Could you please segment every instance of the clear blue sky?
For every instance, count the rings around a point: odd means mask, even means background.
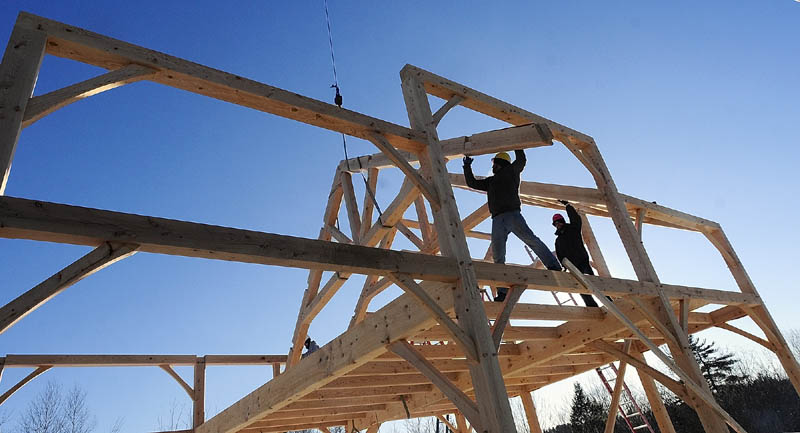
[[[781,328],[797,328],[794,247],[800,243],[792,218],[797,212],[798,121],[800,117],[797,44],[800,4],[794,1],[690,2],[340,2],[331,0],[330,7],[340,85],[348,108],[407,126],[398,73],[405,63],[415,64],[594,136],[621,191],[716,221],[722,224]],[[36,123],[22,133],[7,190],[7,195],[316,238],[334,168],[342,157],[341,138],[335,133],[151,83],[137,83],[78,102]],[[285,353],[288,348],[307,271],[139,254],[78,283],[0,336],[1,353]],[[18,12],[24,10],[326,101],[332,100],[330,62],[322,1],[294,2],[179,2],[67,2],[7,0],[0,5],[0,39],[7,40]],[[83,385],[103,429],[121,415],[129,432],[155,430],[173,400],[190,405],[183,391],[158,368],[128,369],[60,369],[49,372],[11,398],[2,408],[18,413],[49,378]],[[663,281],[714,288],[735,289],[718,254],[696,234],[647,227],[643,237]],[[90,250],[82,247],[0,239],[1,302],[7,302]],[[271,377],[268,368],[209,368],[207,412],[216,413]],[[591,178],[560,145],[529,151],[525,180],[592,186]],[[314,323],[310,332],[322,344],[345,329],[361,284],[354,277]],[[46,56],[35,92],[41,94],[100,73],[99,69]],[[449,137],[502,127],[501,123],[457,109],[441,123],[440,136]],[[592,219],[615,276],[634,277],[610,223]],[[527,220],[546,243],[553,243],[548,211],[526,210]],[[400,177],[387,172],[377,194],[384,207],[399,186]],[[481,204],[482,196],[458,192],[463,214]],[[0,392],[28,373],[16,368],[5,371]],[[350,155],[376,152],[369,143],[349,140]],[[529,263],[520,244],[511,242],[508,257],[518,263]],[[740,337],[707,333],[725,345],[747,347]],[[476,171],[488,170],[488,157],[476,160]],[[475,242],[472,255],[482,256],[487,244]],[[449,170],[460,171],[460,162],[452,162]],[[547,301],[548,294],[530,298]]]

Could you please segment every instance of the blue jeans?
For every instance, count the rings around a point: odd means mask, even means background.
[[[493,217],[491,238],[493,258],[495,263],[505,263],[506,249],[506,243],[509,233],[513,233],[521,240],[530,247],[548,269],[560,271],[562,268],[557,259],[547,247],[530,229],[521,213],[517,210],[503,213]]]

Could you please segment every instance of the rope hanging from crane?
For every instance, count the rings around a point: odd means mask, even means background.
[[[329,45],[332,69],[334,83],[329,87],[335,89],[334,103],[340,108],[342,108],[343,98],[341,94],[339,85],[335,59],[334,47],[332,39],[332,35],[330,18],[327,0],[323,0],[328,36]],[[382,212],[373,191],[372,191],[366,178],[363,173],[360,159],[357,159],[359,166],[359,172],[364,182],[366,192],[371,199],[378,213],[380,220],[382,217]],[[345,134],[341,132],[345,161],[348,171],[352,171],[349,164],[349,158],[347,152],[347,143]],[[337,224],[338,226],[338,217]]]

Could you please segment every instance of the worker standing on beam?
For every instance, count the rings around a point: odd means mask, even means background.
[[[590,264],[589,256],[584,246],[582,235],[582,218],[571,204],[567,201],[563,200],[559,200],[565,207],[570,222],[566,223],[563,215],[556,213],[553,217],[552,225],[556,227],[556,254],[560,263],[565,258],[568,258],[583,274],[594,275],[593,271]],[[599,307],[591,294],[581,294],[582,299],[587,307]]]
[[[520,175],[526,164],[526,157],[523,150],[515,150],[515,159],[513,164],[508,153],[504,152],[497,153],[492,160],[492,176],[482,179],[475,179],[471,166],[473,159],[466,155],[463,160],[463,168],[467,185],[471,188],[487,192],[488,205],[492,219],[491,243],[494,263],[505,263],[506,249],[506,244],[509,233],[513,233],[521,240],[530,247],[549,270],[562,270],[559,262],[543,242],[530,229],[520,211],[521,203],[519,196]],[[498,286],[497,295],[494,300],[499,303],[505,300],[508,288]]]

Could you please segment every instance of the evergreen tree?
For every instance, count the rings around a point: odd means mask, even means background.
[[[717,393],[723,385],[728,385],[740,382],[743,378],[733,373],[734,366],[738,361],[732,353],[725,354],[721,353],[714,343],[698,339],[690,335],[689,338],[690,346],[699,365],[701,372],[706,379],[713,393]]]
[[[604,429],[606,413],[602,405],[598,402],[588,397],[581,387],[579,383],[575,383],[570,418],[573,433],[601,433]]]

